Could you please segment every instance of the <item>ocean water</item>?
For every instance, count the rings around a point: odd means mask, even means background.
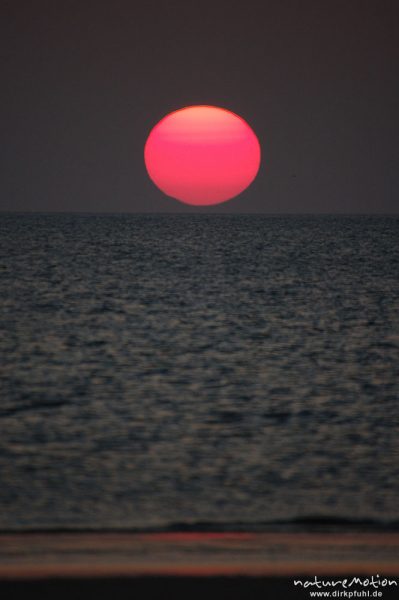
[[[162,215],[35,215],[1,214],[0,269],[0,529],[170,529],[199,528],[260,530],[270,525],[317,521],[395,523],[399,521],[399,218],[362,216]]]

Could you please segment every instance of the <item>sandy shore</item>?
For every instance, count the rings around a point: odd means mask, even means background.
[[[148,534],[114,533],[21,533],[23,534],[0,534],[0,597],[5,599],[22,598],[83,598],[88,599],[123,598],[202,598],[207,595],[219,598],[271,598],[311,598],[309,592],[319,589],[313,585],[306,589],[294,585],[294,579],[310,581],[315,579],[341,580],[359,577],[362,581],[371,577],[399,581],[399,533],[228,533],[170,533]],[[350,591],[368,591],[382,591],[382,599],[399,598],[399,586],[376,587],[353,585]],[[321,588],[344,591],[338,582],[334,588]]]

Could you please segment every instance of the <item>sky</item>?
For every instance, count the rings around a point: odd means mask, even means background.
[[[2,141],[1,148],[0,210],[11,211],[296,213],[399,213],[399,60],[399,3],[395,0],[274,0],[250,1],[219,0],[117,1],[2,1],[0,12]],[[211,207],[189,207],[162,194],[147,177],[143,157],[144,144],[153,126],[169,112],[193,104],[216,105],[240,114],[256,132],[262,148],[262,162],[257,179],[247,190],[229,202]]]

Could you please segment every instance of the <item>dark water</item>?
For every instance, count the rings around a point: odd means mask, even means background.
[[[1,303],[0,528],[162,528],[207,523],[210,528],[261,527],[266,523],[312,518],[390,522],[399,520],[398,466],[399,462],[399,217],[293,217],[200,215],[139,216],[7,215],[0,216],[1,238],[0,285]]]

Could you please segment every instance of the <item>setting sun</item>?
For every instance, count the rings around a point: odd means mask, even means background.
[[[153,182],[167,195],[191,205],[208,205],[217,204],[228,200],[239,194],[249,186],[256,176],[260,166],[260,144],[251,127],[239,116],[225,109],[211,106],[190,106],[168,114],[152,129],[145,146],[145,162],[148,173]]]

